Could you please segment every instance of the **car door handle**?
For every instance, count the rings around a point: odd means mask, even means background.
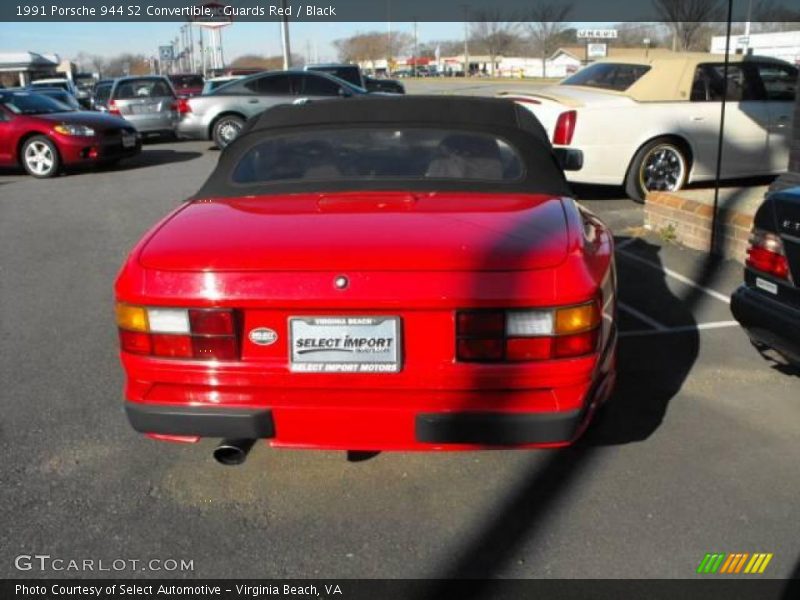
[[[260,100],[256,99],[252,99],[247,101],[251,104],[256,104],[260,103]]]
[[[705,120],[705,117],[701,116],[692,116],[691,119],[693,121],[701,121]]]
[[[305,104],[310,102],[310,99],[306,97],[301,97],[296,99],[291,103],[295,105],[300,105]]]

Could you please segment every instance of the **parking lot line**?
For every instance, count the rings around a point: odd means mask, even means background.
[[[620,337],[633,337],[657,334],[686,333],[696,331],[718,329],[732,327],[740,327],[739,323],[735,321],[718,321],[691,325],[671,327],[666,327],[662,329],[654,330],[655,329],[624,331],[619,333]]]
[[[664,331],[668,330],[668,327],[656,320],[628,305],[622,302],[618,302],[618,308],[619,308],[630,314],[639,320],[649,325],[658,331]]]
[[[664,273],[664,274],[689,286],[699,290],[716,299],[730,305],[730,298],[712,289],[706,287],[679,273],[661,265],[652,262],[625,251],[619,251],[617,254],[623,257],[639,262]]]

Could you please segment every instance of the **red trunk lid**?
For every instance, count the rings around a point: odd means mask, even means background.
[[[307,194],[201,200],[192,202],[166,222],[148,241],[138,259],[144,268],[177,271],[325,271],[332,270],[387,271],[502,271],[541,269],[557,266],[565,259],[567,248],[567,225],[560,199],[544,195],[439,193],[359,192],[355,193]]]

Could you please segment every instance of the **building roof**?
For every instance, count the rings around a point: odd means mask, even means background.
[[[608,43],[607,50],[607,58],[632,58],[648,56],[657,56],[673,54],[671,50],[663,48],[652,48],[636,47],[632,48],[622,47],[617,47]],[[563,46],[558,48],[548,60],[552,60],[560,54],[567,54],[581,61],[586,58],[586,45],[576,45],[574,46]]]
[[[25,70],[33,68],[56,68],[59,64],[60,60],[58,56],[54,54],[42,54],[26,51],[14,52],[0,53],[0,69],[7,70]]]

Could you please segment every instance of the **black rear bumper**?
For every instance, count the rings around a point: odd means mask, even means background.
[[[747,332],[751,339],[771,347],[778,351],[795,364],[800,365],[800,309],[773,299],[766,295],[742,284],[734,293],[731,299],[731,310],[735,318]]]
[[[132,427],[138,432],[171,435],[248,439],[274,438],[274,424],[271,411],[267,409],[255,409],[235,408],[211,409],[204,407],[160,405],[126,402],[125,409]]]
[[[416,417],[416,437],[419,442],[442,444],[467,444],[506,445],[564,443],[574,439],[585,416],[585,411],[579,410],[561,413],[523,413],[519,414],[499,413],[467,413],[421,414]]]

